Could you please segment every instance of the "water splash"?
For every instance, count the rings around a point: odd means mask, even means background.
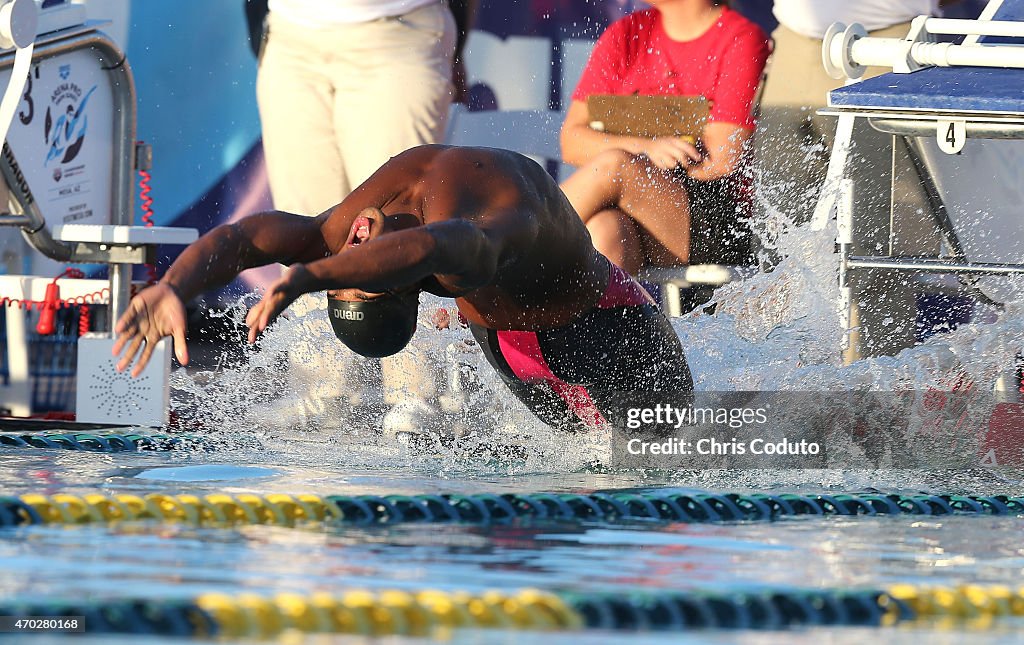
[[[382,419],[389,406],[383,399],[379,363],[356,356],[335,339],[328,320],[323,295],[304,296],[266,333],[256,347],[246,349],[243,361],[237,366],[197,372],[179,370],[172,376],[173,408],[181,426],[205,431],[225,447],[247,449],[247,459],[280,460],[283,451],[306,463],[336,463],[352,468],[421,467],[454,475],[524,470],[575,470],[587,465],[601,449],[601,437],[558,434],[537,420],[511,395],[487,363],[468,330],[457,325],[450,329],[437,329],[432,319],[435,311],[451,304],[426,293],[421,298],[419,330],[405,353],[410,366],[423,371],[439,396],[421,397],[439,413],[409,441],[407,435],[381,433]],[[240,324],[252,295],[238,299],[226,314]],[[388,395],[416,397],[409,391]]]
[[[451,303],[425,293],[421,301],[419,329],[406,353],[411,365],[426,371],[434,391],[413,396],[441,411],[413,437],[382,432],[382,417],[393,400],[382,401],[378,363],[356,357],[333,337],[322,294],[303,297],[265,335],[257,347],[247,349],[242,365],[212,372],[176,372],[173,380],[175,413],[190,426],[207,428],[230,445],[243,448],[246,462],[288,459],[290,463],[343,465],[347,468],[419,468],[447,477],[587,470],[607,461],[609,433],[599,431],[584,435],[562,434],[541,424],[506,390],[465,328],[437,329],[433,313]],[[698,391],[782,390],[805,391],[925,391],[970,387],[989,392],[1024,344],[1024,305],[1010,302],[992,322],[967,324],[893,356],[864,359],[846,367],[841,364],[834,233],[795,225],[782,213],[763,203],[766,252],[778,260],[773,270],[717,291],[713,316],[699,310],[673,321],[691,365]],[[910,482],[905,472],[793,471],[654,473],[654,477],[712,487],[809,482],[848,487],[852,482],[885,481],[900,489]],[[226,314],[239,324],[252,297],[247,296]],[[986,473],[981,479],[1000,481],[997,474]],[[931,481],[921,473],[917,481]]]

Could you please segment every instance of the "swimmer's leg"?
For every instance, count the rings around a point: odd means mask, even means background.
[[[517,398],[536,416],[544,423],[557,429],[573,431],[586,430],[587,426],[574,412],[567,401],[556,392],[551,384],[545,382],[527,383],[518,378],[502,354],[496,331],[470,324],[470,329],[488,362],[495,370],[513,395]]]
[[[609,391],[688,392],[693,390],[693,380],[679,339],[668,320],[654,304],[622,306],[595,310],[563,328],[538,333],[540,347],[554,375],[566,382],[585,385],[589,391],[593,386]]]
[[[605,378],[586,388],[591,401],[609,423],[620,428],[626,418],[628,408],[639,408],[654,409],[659,405],[670,405],[678,409],[685,408],[693,404],[693,380],[686,359],[675,335],[670,338],[652,334],[649,352],[637,352],[621,357],[616,365]]]
[[[558,430],[574,432],[585,431],[590,429],[569,406],[547,383],[527,384],[517,380],[508,379],[503,376],[503,380],[510,391],[539,419],[544,423]]]
[[[595,309],[568,326],[538,334],[541,349],[553,373],[565,382],[583,384],[591,400],[608,422],[624,419],[623,407],[653,407],[659,403],[670,403],[677,407],[684,407],[692,401],[693,381],[680,341],[667,318],[651,303]]]

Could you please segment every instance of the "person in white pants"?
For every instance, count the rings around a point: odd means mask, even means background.
[[[257,96],[263,132],[263,143],[274,208],[293,213],[319,213],[338,203],[390,158],[414,146],[443,141],[452,94],[452,67],[456,44],[456,23],[445,0],[270,0],[266,34],[257,76]],[[437,396],[436,376],[426,371],[410,352],[381,361],[385,403],[393,407],[385,421],[405,427],[431,411],[426,404]],[[334,398],[353,394],[341,381],[329,392],[323,388],[322,368],[339,369],[331,359],[310,361],[313,355],[292,357],[293,371],[308,371],[309,381],[322,386],[309,392],[302,405],[315,415]],[[352,358],[350,382],[365,382],[363,359]]]

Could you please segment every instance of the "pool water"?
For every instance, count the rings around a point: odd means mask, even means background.
[[[490,524],[403,524],[363,527],[322,525],[300,528],[255,525],[232,528],[203,528],[173,524],[131,523],[96,526],[33,526],[0,530],[0,601],[53,599],[190,598],[207,592],[276,594],[363,589],[513,590],[530,587],[559,592],[701,591],[706,592],[820,589],[880,588],[900,582],[918,585],[1019,584],[1024,555],[1019,538],[1024,521],[1020,516],[844,516],[784,518],[768,522],[675,523],[530,520]],[[956,493],[990,489],[1013,494],[1023,490],[988,473],[961,473],[954,477],[934,473],[807,471],[798,472],[604,473],[582,469],[570,473],[518,472],[500,468],[452,477],[435,470],[445,458],[424,454],[415,468],[400,471],[345,465],[337,450],[327,450],[327,459],[296,464],[296,446],[283,441],[266,446],[256,461],[248,451],[105,454],[27,449],[0,454],[0,484],[8,494],[102,491],[112,493],[302,492],[320,494],[593,492],[618,489],[852,491],[878,488]],[[875,629],[807,627],[794,632],[695,632],[696,642],[819,642],[823,639],[898,642],[917,634],[947,638],[1008,637],[1024,624],[1006,618],[986,632],[897,627]],[[457,642],[521,642],[536,637],[512,632],[451,634]],[[616,642],[652,642],[657,633],[615,635]],[[577,634],[547,634],[551,643],[588,642]],[[769,484],[789,477],[785,486]]]
[[[507,591],[530,587],[557,593],[721,593],[877,589],[893,585],[1019,585],[1024,564],[1024,517],[977,515],[808,516],[708,523],[525,519],[498,523],[412,523],[372,526],[320,524],[296,528],[256,525],[212,528],[139,522],[0,528],[0,603],[51,600],[184,599],[207,593],[338,593],[351,589]],[[366,384],[339,367],[338,350],[320,304],[306,304],[289,319],[280,321],[240,365],[174,372],[173,397],[178,430],[202,439],[198,446],[165,452],[96,453],[28,448],[0,448],[0,489],[7,495],[71,493],[308,494],[312,495],[579,492],[623,490],[833,493],[868,492],[1021,495],[1024,485],[1020,471],[777,470],[617,471],[607,467],[606,436],[558,434],[534,420],[501,386],[462,330],[423,329],[413,343],[416,360],[449,370],[439,376],[465,397],[416,446],[380,430],[379,410],[353,406],[350,395]],[[777,272],[719,290],[717,315],[693,314],[673,322],[685,345],[699,390],[946,390],[968,382],[985,392],[1024,338],[1024,319],[1012,305],[986,325],[972,324],[895,356],[839,366],[831,238],[794,228],[779,235],[784,259]],[[1003,642],[1019,636],[1020,619],[1000,618],[982,632],[970,624],[930,623],[878,628],[805,627],[788,631],[697,631],[685,635],[690,642],[833,643],[890,642]],[[455,642],[639,643],[679,641],[679,634],[594,632],[543,634],[497,630],[458,630],[442,635]],[[182,642],[176,639],[102,636],[78,642]],[[360,642],[350,637],[290,636],[288,642]],[[60,638],[34,635],[23,641],[42,644]]]

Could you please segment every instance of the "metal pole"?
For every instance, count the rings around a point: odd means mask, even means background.
[[[822,61],[827,73],[834,78],[859,78],[867,67],[873,66],[890,68],[897,72],[905,73],[927,66],[971,66],[1005,68],[1024,68],[1024,49],[1015,45],[962,45],[946,42],[931,42],[921,39],[926,35],[924,26],[918,17],[907,38],[882,38],[869,36],[863,26],[857,23],[847,26],[842,23],[834,23],[824,37],[822,47]]]
[[[909,47],[909,58],[918,65],[951,66],[972,66],[1006,68],[1024,68],[1024,51],[1019,47],[1010,45],[1002,46],[965,46],[948,43],[915,42]],[[868,37],[855,40],[848,51],[849,59],[858,66],[876,66],[892,68],[902,59],[907,57],[906,41],[901,39]]]
[[[888,258],[857,256],[850,256],[848,260],[848,268],[886,269],[937,273],[976,273],[998,275],[1024,275],[1024,264],[952,262],[925,258]]]
[[[6,213],[4,214],[0,214],[0,226],[7,226],[30,227],[32,223],[31,219],[25,215],[19,215]]]
[[[828,224],[830,218],[836,206],[836,202],[841,190],[841,181],[845,175],[848,157],[851,149],[855,118],[853,114],[844,113],[839,115],[833,145],[827,170],[826,178],[818,199],[811,221],[811,230],[823,230]]]
[[[861,358],[863,354],[861,326],[859,309],[854,297],[854,289],[850,282],[849,259],[854,239],[853,225],[855,201],[854,181],[845,177],[840,179],[836,204],[837,241],[840,259],[839,264],[839,303],[843,343],[841,351],[843,365],[848,365]]]
[[[114,326],[118,318],[127,308],[131,295],[132,264],[109,264],[110,299],[110,319],[109,326],[111,337],[114,333]]]
[[[978,19],[984,21],[991,21],[998,12],[1003,4],[1004,0],[989,0],[982,11]],[[980,36],[976,35],[969,35],[963,40],[962,45],[969,46],[977,45],[979,40]]]
[[[113,157],[113,187],[111,220],[114,225],[131,225],[134,218],[133,182],[132,178],[135,162],[136,116],[136,92],[133,77],[124,53],[107,39],[97,39],[95,48],[109,63],[107,67],[114,77],[111,81],[115,104],[114,143],[116,147]],[[115,324],[127,308],[131,295],[132,264],[110,264],[109,268],[110,298],[109,332],[113,337]]]
[[[848,365],[861,358],[861,340],[859,330],[859,316],[853,299],[852,288],[849,282],[848,258],[850,244],[839,244],[840,261],[839,266],[839,304],[840,322],[842,334],[841,353],[843,365]]]
[[[975,20],[939,18],[928,18],[925,22],[925,28],[931,34],[991,36],[1000,37],[1015,37],[1024,38],[1024,22],[1012,21]]]

